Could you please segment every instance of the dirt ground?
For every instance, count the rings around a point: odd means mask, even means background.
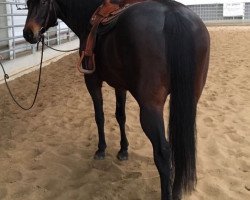
[[[35,108],[27,112],[18,109],[11,100],[4,85],[0,85],[0,200],[7,200],[160,200],[160,190],[159,177],[152,158],[152,149],[139,124],[138,106],[134,99],[129,94],[126,107],[127,118],[126,129],[130,144],[129,151],[130,156],[129,161],[120,162],[115,158],[119,148],[119,128],[115,118],[115,105],[114,90],[105,84],[103,88],[104,95],[105,123],[105,128],[108,147],[106,160],[100,161],[93,161],[93,155],[97,147],[97,129],[95,124],[93,106],[82,77],[75,69],[77,54],[72,54],[44,68],[43,71],[41,88]],[[211,41],[211,61],[207,84],[199,103],[197,120],[198,134],[198,156],[198,182],[196,190],[189,196],[185,196],[185,200],[243,200],[250,199],[250,57],[250,27],[210,27]],[[38,73],[33,72],[11,82],[11,87],[18,98],[23,104],[28,104],[32,99],[36,84]]]

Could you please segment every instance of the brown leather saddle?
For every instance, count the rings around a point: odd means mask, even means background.
[[[136,3],[138,3],[142,1],[143,0],[123,0],[118,4],[110,3],[110,0],[105,0],[103,4],[98,8],[92,16],[90,23],[92,27],[87,39],[85,50],[81,52],[81,55],[78,63],[77,66],[80,72],[86,74],[90,74],[94,72],[96,68],[95,63],[95,59],[94,50],[99,27],[100,25],[105,26],[107,26],[117,18],[128,8]]]

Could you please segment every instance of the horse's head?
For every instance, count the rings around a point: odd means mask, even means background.
[[[49,28],[57,25],[57,17],[54,0],[27,0],[28,13],[25,26],[23,31],[23,35],[26,40],[28,42],[33,44],[39,42],[43,33],[49,29]]]

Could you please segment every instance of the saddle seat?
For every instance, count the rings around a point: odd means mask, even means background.
[[[90,74],[94,72],[96,68],[95,63],[95,58],[94,51],[96,40],[98,34],[105,34],[109,32],[115,25],[118,18],[125,10],[136,3],[138,3],[143,0],[122,0],[118,2],[120,3],[111,3],[110,0],[105,0],[103,4],[99,7],[97,9],[94,13],[91,18],[90,23],[92,27],[88,36],[85,48],[85,50],[81,52],[81,55],[77,66],[80,72],[86,74]],[[100,27],[101,24],[101,29]]]

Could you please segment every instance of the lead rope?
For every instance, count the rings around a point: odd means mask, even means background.
[[[77,48],[69,50],[62,50],[56,49],[52,47],[47,45],[48,44],[44,44],[45,46],[55,51],[62,52],[64,53],[71,52],[79,50],[79,48]]]
[[[16,104],[18,106],[22,109],[27,111],[31,109],[34,105],[38,95],[38,93],[40,86],[41,79],[42,67],[43,62],[44,46],[44,36],[42,36],[41,39],[42,46],[41,57],[39,71],[39,76],[37,84],[37,86],[34,98],[32,103],[31,106],[27,107],[22,106],[16,99],[11,91],[11,90],[8,84],[7,79],[9,79],[9,75],[6,73],[4,68],[1,62],[0,60],[0,64],[4,74],[4,79],[5,83],[10,95],[11,96],[13,100]],[[39,42],[38,43],[39,45]]]

